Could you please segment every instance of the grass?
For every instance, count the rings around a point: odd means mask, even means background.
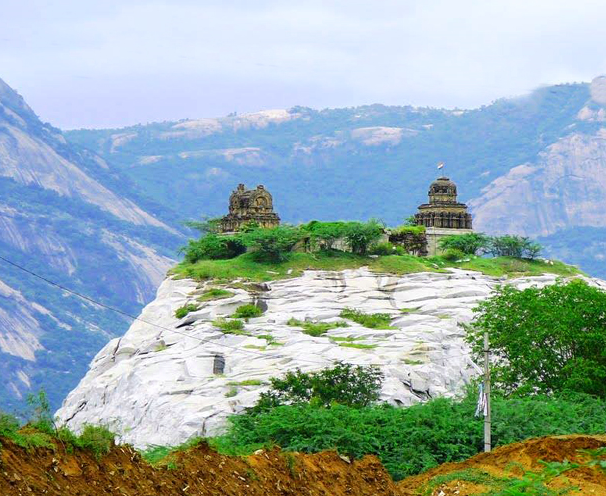
[[[246,319],[258,317],[262,315],[263,313],[262,309],[252,304],[246,304],[238,307],[232,317],[237,318],[242,318]]]
[[[224,396],[227,398],[233,397],[237,395],[238,391],[236,387],[231,387],[225,394]]]
[[[400,311],[400,313],[405,314],[409,314],[414,313],[418,311],[418,308],[401,308]]]
[[[203,293],[202,295],[197,298],[198,301],[203,302],[208,301],[228,298],[233,297],[235,293],[234,292],[219,288],[211,288]]]
[[[182,262],[172,269],[171,273],[177,276],[201,280],[213,279],[227,282],[242,279],[255,282],[269,281],[300,276],[305,269],[337,271],[367,266],[371,271],[398,275],[422,272],[444,272],[451,267],[477,271],[490,276],[525,276],[549,273],[566,276],[582,273],[576,268],[554,260],[551,264],[542,260],[519,259],[508,257],[486,258],[468,255],[469,261],[463,262],[449,261],[440,256],[432,257],[418,257],[410,255],[390,255],[373,258],[334,250],[311,253],[293,252],[286,261],[274,263],[256,261],[253,253],[246,253],[233,259],[223,260],[201,260],[193,264]]]
[[[408,365],[422,365],[424,362],[420,360],[415,360],[406,358],[406,359],[403,360],[404,363]]]
[[[224,318],[220,318],[213,321],[213,325],[221,330],[224,334],[245,335],[251,335],[244,330],[244,323],[240,320],[235,319],[229,320]]]
[[[249,379],[251,380],[246,380],[238,382],[228,382],[227,385],[232,386],[260,386],[264,384],[263,381],[254,379]]]
[[[244,348],[258,350],[260,351],[264,351],[268,348],[265,346],[249,345],[245,345]]]
[[[186,451],[205,441],[201,438],[197,437],[177,446],[164,446],[154,445],[143,451],[141,453],[142,458],[155,467],[163,467],[170,470],[178,468],[175,455],[176,453]]]
[[[365,327],[373,329],[397,329],[389,325],[392,319],[390,315],[385,313],[381,313],[367,314],[356,309],[346,308],[341,312],[340,316],[353,321]]]
[[[184,317],[190,313],[198,310],[200,306],[193,304],[187,304],[183,306],[178,308],[175,312],[175,317],[180,319]]]
[[[295,327],[301,327],[304,333],[309,335],[313,337],[318,337],[324,334],[330,330],[341,327],[346,327],[348,326],[346,322],[323,323],[304,322],[291,317],[287,323],[287,325]]]
[[[166,344],[160,344],[156,346],[155,351],[156,352],[160,352],[165,350],[169,348]]]
[[[341,342],[343,343],[339,343],[339,346],[343,347],[359,349],[373,349],[377,347],[377,345],[375,344],[361,344],[357,343]]]
[[[361,337],[349,337],[351,336],[345,337],[338,337],[328,336],[331,341],[339,343],[340,342],[344,342],[348,343],[363,339],[365,338]]]

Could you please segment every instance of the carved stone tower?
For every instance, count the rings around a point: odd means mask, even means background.
[[[256,223],[261,227],[268,228],[275,227],[280,224],[280,218],[273,210],[273,199],[271,194],[260,184],[255,190],[247,190],[244,184],[239,184],[236,190],[234,190],[230,196],[229,205],[229,214],[222,218],[221,223],[221,232],[234,232],[240,230],[242,226],[248,223]]]
[[[432,256],[438,254],[438,240],[442,237],[473,232],[472,227],[472,216],[467,211],[467,206],[457,201],[457,185],[446,177],[440,177],[431,184],[429,190],[429,203],[419,205],[419,211],[415,216],[416,224],[426,226],[428,246],[428,254]]]

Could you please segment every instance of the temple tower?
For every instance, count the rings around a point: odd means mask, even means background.
[[[472,216],[467,211],[467,206],[457,201],[457,185],[446,177],[440,177],[430,185],[428,194],[430,203],[419,205],[419,211],[415,216],[416,224],[426,226],[426,232],[429,257],[439,253],[438,242],[441,237],[469,233],[473,232],[472,225]]]
[[[280,225],[280,219],[273,209],[273,199],[271,194],[265,189],[263,185],[259,185],[253,190],[246,189],[244,184],[239,184],[236,190],[234,190],[230,196],[229,203],[229,213],[221,219],[221,232],[234,232],[240,230],[242,226],[248,223],[255,223],[264,228],[271,228]]]

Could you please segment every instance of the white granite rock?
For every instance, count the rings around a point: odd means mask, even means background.
[[[250,293],[242,289],[233,289],[234,297],[202,303],[199,310],[179,320],[174,316],[175,310],[188,303],[195,303],[202,290],[196,281],[166,279],[159,289],[155,301],[148,305],[122,338],[110,341],[92,361],[89,372],[67,397],[57,415],[60,421],[77,431],[86,423],[107,425],[119,434],[122,441],[138,446],[179,444],[196,435],[215,435],[223,429],[228,416],[254,404],[260,392],[266,390],[268,379],[298,368],[307,371],[324,368],[338,361],[379,366],[385,375],[381,399],[396,405],[408,405],[438,396],[453,396],[480,371],[472,361],[459,324],[471,320],[473,307],[504,280],[469,271],[454,270],[449,273],[421,273],[398,276],[373,273],[363,268],[339,272],[309,271],[300,277],[268,283],[266,291]],[[286,325],[289,319],[335,322],[342,320],[338,315],[347,306],[368,313],[380,312],[392,314],[394,330],[367,329],[353,322],[332,330],[320,337],[310,337],[299,328]],[[240,305],[253,302],[267,309],[263,315],[244,324],[248,335],[226,335],[211,324],[218,316],[229,316]],[[541,286],[555,282],[555,274],[507,280],[516,287]],[[351,337],[354,343],[376,346],[369,349],[345,347],[330,337]],[[217,356],[224,357],[224,374],[214,375],[213,368]],[[248,380],[262,381],[260,386],[237,385]],[[273,345],[259,335],[271,335],[277,344]],[[603,287],[603,282],[592,280]]]

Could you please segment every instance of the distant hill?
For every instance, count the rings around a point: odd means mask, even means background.
[[[135,185],[116,175],[101,157],[68,143],[59,130],[41,122],[18,94],[0,79],[0,255],[43,276],[121,310],[137,314],[143,305],[153,298],[157,287],[172,264],[183,236],[173,227],[177,225],[173,214],[166,208],[155,205],[137,192]],[[52,287],[0,260],[0,377],[0,408],[6,410],[21,409],[28,393],[43,386],[55,406],[77,384],[92,357],[112,337],[121,335],[130,324],[129,320]]]
[[[524,97],[500,100],[476,110],[453,110],[375,105],[353,108],[316,110],[299,107],[218,118],[157,123],[110,130],[78,130],[65,133],[68,140],[100,154],[113,170],[125,176],[161,204],[194,219],[203,214],[216,216],[226,211],[228,194],[238,182],[266,184],[274,196],[275,204],[283,220],[293,222],[312,220],[380,218],[393,225],[401,222],[425,200],[429,183],[437,176],[436,162],[445,161],[445,173],[457,182],[462,200],[471,204],[477,229],[492,233],[517,233],[539,238],[547,247],[547,254],[579,265],[592,275],[605,277],[606,227],[606,122],[605,78],[598,78],[591,84],[568,84],[541,88]]]

